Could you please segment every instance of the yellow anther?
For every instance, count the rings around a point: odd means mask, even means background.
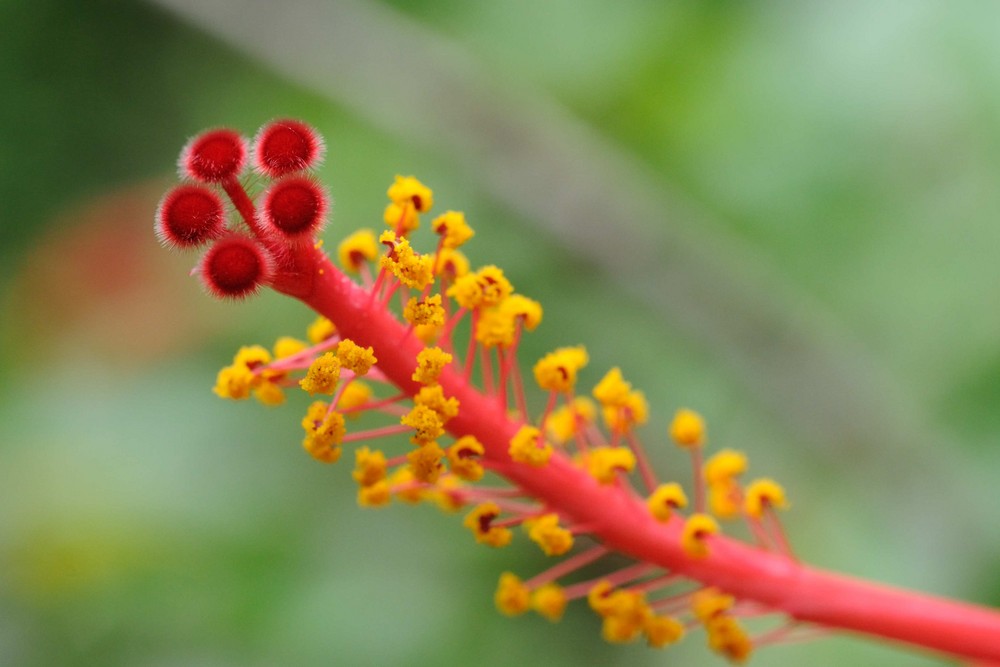
[[[250,395],[251,389],[256,380],[252,371],[243,365],[231,365],[223,368],[219,371],[213,391],[217,395],[223,398],[238,400],[245,399]]]
[[[613,484],[617,478],[618,473],[629,473],[634,469],[636,462],[635,456],[630,449],[623,447],[614,447],[606,446],[591,449],[585,456],[585,465],[589,474],[602,484]]]
[[[442,476],[436,483],[434,487],[427,492],[427,497],[431,500],[443,511],[451,513],[456,512],[467,504],[464,495],[459,492],[462,484],[460,479],[453,475]]]
[[[414,397],[414,403],[419,406],[424,406],[432,410],[437,413],[443,422],[455,417],[459,411],[459,402],[457,398],[453,397],[445,398],[442,387],[437,384],[422,387]]]
[[[442,298],[439,293],[422,299],[411,297],[405,306],[403,314],[405,319],[411,324],[438,327],[443,325],[445,321],[445,312],[442,306]]]
[[[387,193],[389,199],[395,204],[411,203],[418,212],[427,212],[433,205],[433,192],[414,177],[397,175],[393,184],[388,188]]]
[[[648,421],[648,404],[643,393],[637,389],[628,393],[623,404],[616,406],[605,406],[602,411],[605,423],[612,432],[619,433],[626,433],[635,427]]]
[[[413,380],[425,385],[432,385],[436,384],[441,372],[452,360],[452,355],[437,347],[423,349],[418,353],[417,358],[418,365],[412,376]]]
[[[531,540],[537,543],[547,556],[556,556],[564,554],[572,548],[574,540],[571,532],[559,526],[559,516],[554,513],[549,513],[527,521],[523,524]]]
[[[452,282],[458,278],[467,275],[470,269],[470,265],[468,260],[464,254],[460,251],[448,248],[442,248],[437,257],[437,273]]]
[[[307,348],[307,343],[293,337],[287,336],[282,336],[275,341],[273,348],[275,359],[280,359],[289,357],[299,353]]]
[[[417,211],[411,203],[407,202],[402,204],[392,203],[388,204],[384,211],[383,218],[386,224],[399,231],[403,236],[419,228],[419,216]]]
[[[400,419],[401,424],[413,428],[415,432],[410,441],[417,444],[426,444],[434,441],[444,433],[444,422],[436,411],[426,405],[416,405]]]
[[[687,506],[688,501],[683,489],[678,483],[666,483],[657,487],[647,500],[647,505],[653,515],[658,521],[665,522],[669,520],[674,510],[683,508]]]
[[[363,486],[359,488],[357,498],[359,505],[363,507],[381,507],[389,504],[391,497],[391,492],[390,487],[386,480],[381,480],[370,486]]]
[[[512,459],[517,462],[536,467],[544,466],[549,460],[552,454],[552,447],[549,443],[542,440],[540,430],[532,426],[524,425],[511,439],[508,452]]]
[[[306,434],[302,445],[310,455],[323,462],[332,463],[339,459],[341,452],[340,445],[345,434],[344,417],[338,412],[328,412],[328,407],[323,401],[316,401],[311,404],[301,422]]]
[[[372,366],[377,362],[372,347],[361,347],[349,339],[344,339],[337,345],[337,357],[342,367],[347,369],[360,376],[367,374]]]
[[[474,332],[475,340],[488,349],[499,347],[508,348],[514,343],[516,331],[515,319],[499,307],[481,308],[478,312],[478,317],[475,322],[475,328]]]
[[[735,603],[733,596],[724,594],[715,588],[705,588],[693,594],[691,600],[691,609],[695,617],[703,623],[707,623],[711,620],[726,613]]]
[[[705,439],[706,430],[705,423],[701,415],[691,409],[680,409],[676,413],[670,425],[669,431],[671,437],[678,446],[687,448],[703,446]]]
[[[661,648],[675,643],[681,640],[685,633],[685,625],[675,618],[667,616],[659,616],[653,615],[646,620],[643,626],[643,631],[646,637],[648,645],[653,648]]]
[[[417,338],[426,345],[431,345],[436,342],[441,332],[443,327],[431,325],[415,325],[414,332]]]
[[[531,595],[531,607],[538,613],[552,622],[557,622],[562,617],[567,604],[567,599],[563,590],[558,584],[552,583],[548,583],[535,590]]]
[[[542,389],[564,393],[572,390],[575,384],[578,371],[588,363],[589,358],[583,346],[560,348],[548,354],[536,363],[534,367],[534,374],[537,382]]]
[[[445,454],[436,442],[429,442],[408,453],[407,458],[410,469],[415,479],[422,482],[435,483],[444,471],[444,467],[441,461]]]
[[[720,519],[729,520],[739,517],[742,509],[741,502],[742,493],[739,484],[729,478],[723,478],[722,480],[709,484],[708,491],[709,510]]]
[[[456,279],[454,283],[447,291],[448,296],[454,298],[461,307],[471,310],[482,307],[488,307],[498,305],[512,294],[514,288],[498,267],[490,265],[482,268],[476,272],[464,275]]]
[[[603,612],[599,612],[603,616],[602,635],[608,642],[622,643],[634,640],[644,629],[649,619],[653,614],[642,593],[637,591],[617,590],[608,595]]]
[[[463,525],[472,532],[477,542],[495,547],[503,547],[510,543],[513,535],[511,531],[505,527],[492,525],[492,523],[500,514],[500,507],[492,502],[486,502],[477,506],[465,516]],[[527,598],[524,605],[527,609]]]
[[[501,575],[495,595],[495,604],[499,611],[508,616],[515,616],[525,613],[530,608],[531,592],[517,576],[509,572],[505,572]]]
[[[432,226],[433,230],[443,238],[443,247],[450,248],[456,248],[462,245],[474,236],[475,232],[468,226],[463,213],[454,211],[448,211],[434,219]]]
[[[311,323],[307,329],[307,338],[314,344],[318,344],[326,340],[336,334],[337,330],[335,326],[330,320],[323,316],[319,316]]]
[[[477,481],[483,477],[484,470],[479,460],[485,452],[483,445],[473,436],[463,436],[447,449],[447,455],[452,473],[464,480],[472,482]]]
[[[581,427],[593,422],[596,414],[596,407],[592,401],[585,397],[576,397],[571,403],[561,406],[550,413],[545,423],[545,431],[550,438],[560,444],[565,443],[573,437]]]
[[[388,477],[387,482],[391,492],[397,499],[408,504],[415,504],[424,499],[426,493],[426,489],[418,483],[409,467],[399,467]]]
[[[359,229],[344,239],[338,246],[338,257],[340,265],[346,270],[353,273],[357,273],[365,262],[374,261],[378,256],[378,248],[374,232],[370,229]]]
[[[613,601],[611,597],[614,590],[612,583],[609,580],[603,579],[593,585],[589,590],[587,595],[588,605],[599,615],[604,616],[611,612],[613,605]]]
[[[499,307],[504,314],[512,319],[520,318],[523,323],[524,329],[532,331],[541,323],[543,315],[543,309],[540,303],[534,300],[519,294],[511,294],[509,297],[502,301]]]
[[[273,382],[265,381],[255,388],[253,393],[255,398],[261,403],[268,406],[275,406],[283,404],[285,400],[285,394],[281,387]]]
[[[746,471],[748,463],[745,454],[735,450],[725,449],[716,453],[705,462],[703,469],[703,475],[706,482],[711,485],[721,482],[732,480]]]
[[[707,556],[709,552],[707,538],[719,532],[719,527],[717,523],[712,517],[705,514],[693,514],[685,522],[681,538],[682,547],[686,554],[693,558],[702,558]]]
[[[331,352],[326,352],[312,362],[305,377],[299,383],[301,387],[312,395],[317,393],[332,394],[339,380],[340,372],[340,360]]]
[[[355,451],[356,465],[352,475],[360,486],[367,487],[385,479],[387,471],[387,463],[384,454],[379,450],[372,450],[366,446],[362,446]]]
[[[625,381],[618,367],[614,367],[608,371],[598,384],[594,388],[592,392],[593,396],[602,406],[609,407],[614,407],[624,405],[632,389],[631,384]]]
[[[240,348],[234,357],[233,364],[238,366],[242,365],[252,370],[260,366],[268,364],[272,361],[272,357],[269,351],[265,348],[259,345],[253,345],[251,346],[244,346]]]
[[[371,399],[372,391],[370,387],[363,382],[355,380],[346,385],[341,394],[336,406],[338,410],[345,411],[352,411],[347,414],[347,418],[356,418],[361,414],[356,409],[364,405]]]
[[[784,489],[771,479],[757,479],[750,483],[745,491],[744,510],[750,517],[760,518],[768,507],[782,509],[788,507]]]
[[[434,280],[433,271],[433,257],[426,255],[422,255],[413,250],[406,238],[397,238],[393,232],[385,232],[380,237],[380,242],[389,246],[389,251],[380,258],[380,267],[393,273],[400,282],[409,287],[418,290],[422,290]]]
[[[737,663],[743,663],[749,658],[753,650],[753,644],[746,632],[736,619],[730,616],[719,616],[707,623],[705,627],[708,637],[708,644],[710,648],[732,662]]]

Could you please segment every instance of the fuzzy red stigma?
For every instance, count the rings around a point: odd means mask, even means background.
[[[260,173],[274,178],[296,171],[316,167],[321,160],[324,149],[323,141],[319,133],[310,126],[299,121],[283,119],[270,122],[261,128],[254,140],[254,166]]]
[[[310,237],[317,232],[322,224],[328,205],[328,196],[318,184],[309,178],[298,176],[291,176],[274,183],[263,196],[260,217],[266,226],[286,238]]]
[[[210,189],[199,185],[181,185],[169,191],[162,199],[157,212],[155,230],[158,237],[164,245],[182,248],[196,247],[212,239],[220,237],[225,232],[225,219],[223,203],[220,196]]]
[[[245,165],[247,150],[245,139],[238,133],[228,129],[218,129],[205,132],[195,137],[185,146],[180,158],[180,167],[183,175],[202,182],[219,182],[238,175]]]
[[[269,278],[272,271],[270,258],[254,239],[241,234],[232,233],[218,240],[206,253],[200,265],[200,275],[207,289],[215,296],[221,298],[243,298],[254,294]]]

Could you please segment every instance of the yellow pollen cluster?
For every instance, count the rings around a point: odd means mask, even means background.
[[[641,592],[626,590],[615,590],[607,580],[603,580],[593,586],[588,593],[588,602],[593,610],[603,619],[602,635],[607,641],[615,643],[624,643],[632,641],[641,634],[645,634],[650,645],[656,647],[661,647],[677,641],[683,636],[683,626],[674,618],[656,616]]]
[[[350,382],[344,387],[336,406],[337,409],[345,412],[350,411],[355,411],[370,400],[372,393],[371,388],[366,384],[360,381],[356,380]],[[348,417],[353,419],[359,416],[359,412],[349,412]]]
[[[326,352],[312,362],[305,377],[299,383],[301,387],[311,395],[319,393],[326,394],[332,394],[339,380],[340,372],[340,361],[334,353]]]
[[[732,596],[726,595],[711,587],[695,593],[691,601],[692,612],[705,628],[709,647],[733,662],[740,663],[744,662],[752,652],[753,644],[738,621],[728,613],[735,601]]]
[[[678,446],[687,448],[703,446],[705,440],[706,426],[701,414],[689,409],[680,409],[676,413],[670,425],[670,436]]]
[[[415,297],[410,298],[404,308],[404,317],[410,324],[417,325],[439,327],[445,323],[445,312],[442,306],[442,298],[439,293],[422,299]]]
[[[415,405],[408,413],[401,418],[400,424],[413,428],[415,432],[410,441],[419,445],[431,443],[444,433],[444,421],[434,409],[425,405]]]
[[[564,393],[571,392],[574,388],[579,370],[585,366],[589,360],[586,349],[582,346],[560,348],[546,355],[536,363],[533,370],[535,378],[540,387],[545,390]]]
[[[328,339],[338,333],[335,326],[327,317],[319,316],[311,323],[307,329],[307,338],[314,344],[318,344]]]
[[[411,176],[405,176],[396,175],[394,183],[387,189],[387,196],[393,203],[398,204],[411,203],[418,213],[430,211],[433,205],[433,192],[417,179]]]
[[[665,522],[669,521],[673,511],[687,506],[688,501],[684,491],[679,483],[665,483],[657,487],[647,500],[647,504],[652,514],[658,521]]]
[[[329,412],[327,404],[321,401],[315,401],[310,405],[302,422],[306,435],[303,441],[303,447],[309,454],[321,462],[330,463],[336,462],[339,458],[341,453],[341,445],[345,432],[344,418],[339,412]]]
[[[378,248],[374,232],[370,229],[360,229],[344,239],[338,246],[338,259],[341,266],[346,270],[352,273],[358,273],[362,265],[369,261],[374,261],[378,255]]]
[[[445,453],[436,442],[427,442],[407,454],[409,468],[413,474],[414,478],[422,482],[435,483],[445,469],[442,463]]]
[[[418,365],[412,376],[413,380],[425,385],[432,385],[436,383],[442,371],[452,360],[452,355],[437,347],[422,349],[417,356]]]
[[[624,379],[619,368],[615,367],[608,371],[599,383],[594,387],[592,394],[602,407],[602,416],[607,427],[614,433],[625,433],[648,420],[648,404],[643,393],[638,390],[633,390],[631,384]]]
[[[748,516],[759,519],[767,508],[787,508],[787,502],[784,489],[771,479],[757,479],[750,483],[745,491],[744,511]]]
[[[642,391],[633,389],[627,396],[625,400],[621,405],[613,406],[604,406],[602,412],[606,426],[614,433],[626,433],[638,425],[644,424],[648,419],[648,404]]]
[[[686,521],[683,528],[681,538],[681,545],[686,554],[693,558],[704,558],[709,554],[707,538],[719,532],[719,526],[711,516],[704,514],[693,514]]]
[[[734,604],[735,600],[732,596],[721,593],[717,588],[705,588],[692,595],[691,600],[691,609],[696,618],[703,623],[706,623],[731,609]]]
[[[445,398],[442,387],[437,384],[422,387],[418,393],[414,396],[414,403],[419,406],[423,406],[429,408],[438,414],[442,421],[445,422],[458,414],[459,408],[459,403],[457,398],[451,397]]]
[[[703,476],[708,485],[708,494],[709,506],[713,514],[722,519],[733,519],[739,516],[742,510],[741,503],[742,494],[737,478],[747,470],[747,460],[744,454],[735,450],[725,449],[718,452],[706,461],[703,470]]]
[[[749,658],[753,650],[753,644],[742,625],[732,616],[725,615],[714,618],[704,625],[708,636],[708,644],[711,649],[735,663],[743,663]]]
[[[502,547],[508,545],[513,537],[512,533],[507,527],[493,526],[492,522],[500,515],[500,507],[492,502],[486,502],[477,506],[465,517],[463,525],[472,532],[477,542],[495,547]],[[526,593],[524,608],[527,609],[527,595]]]
[[[460,307],[470,310],[474,310],[478,308],[496,306],[513,294],[513,286],[498,267],[491,265],[483,267],[474,273],[470,273],[457,278],[454,283],[447,291],[447,296],[454,298]]]
[[[379,241],[383,244],[389,246],[389,251],[380,258],[380,267],[391,272],[402,284],[417,290],[422,290],[433,281],[433,257],[420,254],[413,250],[406,238],[398,238],[394,232],[387,231],[380,236]]]
[[[614,407],[624,405],[627,400],[632,388],[631,384],[625,381],[619,368],[614,366],[605,375],[592,391],[594,398],[604,407]]]
[[[383,506],[389,503],[391,495],[389,485],[386,480],[387,468],[387,462],[383,453],[378,450],[372,450],[367,447],[360,447],[355,451],[356,465],[352,475],[359,485],[358,504],[364,507],[376,507]]]
[[[513,616],[523,614],[530,608],[531,592],[517,576],[509,572],[505,572],[501,575],[494,599],[496,606],[504,615]]]
[[[614,483],[618,473],[629,473],[634,469],[636,462],[633,452],[629,448],[605,446],[592,449],[585,455],[585,466],[590,475],[600,483],[605,485]]]
[[[483,445],[473,436],[463,436],[447,449],[447,455],[451,472],[463,480],[473,482],[482,478],[484,470],[478,459],[482,457],[485,451]]]
[[[523,323],[524,329],[528,331],[533,331],[541,323],[543,315],[543,308],[539,302],[529,298],[520,294],[511,294],[509,297],[502,301],[499,307],[504,314],[513,319],[520,318]]]
[[[306,349],[307,345],[305,342],[289,336],[284,336],[277,339],[273,347],[274,355],[275,359],[281,359],[290,357],[301,352]]]
[[[266,349],[260,346],[246,346],[240,348],[234,358],[233,364],[222,369],[217,376],[217,381],[213,391],[222,398],[243,399],[248,397],[255,379],[253,369],[271,362],[271,355]]]
[[[556,556],[564,554],[572,548],[574,540],[571,532],[559,526],[557,513],[549,513],[524,522],[524,527],[528,532],[529,538],[540,546],[543,552],[549,556]]]
[[[596,406],[591,400],[585,397],[576,397],[571,403],[561,406],[550,413],[545,422],[545,430],[547,435],[558,444],[564,444],[577,434],[582,427],[593,422],[596,415]]]
[[[512,459],[516,462],[535,467],[539,467],[547,464],[553,452],[552,446],[541,438],[541,432],[535,427],[526,425],[521,427],[511,440],[508,452]]]
[[[516,340],[520,322],[526,330],[532,330],[541,322],[542,310],[540,304],[519,294],[512,294],[497,305],[479,308],[474,331],[475,338],[484,348],[509,348]]]
[[[342,367],[347,369],[360,376],[366,375],[370,369],[377,361],[372,347],[361,347],[349,339],[344,339],[338,344],[337,351],[337,357]]]
[[[532,609],[550,621],[555,622],[561,619],[565,610],[567,603],[567,598],[562,588],[553,582],[542,586],[532,592],[530,604]]]
[[[459,278],[468,274],[470,269],[469,261],[463,253],[454,249],[444,247],[438,252],[436,263],[436,273],[441,276],[450,281],[454,281]]]
[[[468,225],[463,213],[454,211],[448,211],[434,219],[432,226],[434,232],[442,236],[442,247],[453,249],[462,245],[474,236],[475,232]]]

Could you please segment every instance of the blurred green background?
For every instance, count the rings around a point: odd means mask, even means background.
[[[348,465],[321,467],[300,451],[299,402],[278,409],[216,401],[209,388],[238,345],[302,332],[311,318],[304,308],[270,294],[240,305],[212,302],[186,273],[196,259],[160,250],[152,234],[152,214],[186,138],[206,127],[228,125],[249,133],[276,115],[302,117],[325,134],[329,153],[321,174],[336,198],[328,244],[360,225],[379,225],[385,189],[395,173],[414,173],[434,188],[438,207],[463,209],[478,233],[468,252],[475,264],[498,262],[520,290],[546,305],[546,320],[522,349],[528,361],[561,344],[587,343],[592,361],[581,382],[589,386],[616,363],[649,397],[655,412],[645,436],[661,470],[685,470],[684,461],[661,442],[671,411],[686,404],[708,415],[712,445],[748,449],[753,472],[783,481],[794,503],[786,522],[800,556],[816,565],[985,604],[1000,605],[1000,261],[1000,40],[1000,5],[922,1],[878,3],[505,1],[492,3],[164,0],[154,3],[0,2],[0,82],[0,308],[0,665],[605,665],[718,664],[698,634],[666,653],[603,644],[596,617],[578,604],[554,627],[538,617],[504,619],[491,607],[496,578],[506,568],[528,576],[546,565],[532,544],[495,552],[475,545],[455,518],[424,508],[357,509]],[[839,638],[762,651],[754,665],[935,665],[941,661],[867,641]]]

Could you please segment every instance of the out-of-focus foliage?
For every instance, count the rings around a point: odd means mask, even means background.
[[[378,225],[386,187],[395,173],[414,173],[434,187],[439,208],[463,209],[478,232],[468,251],[476,263],[498,262],[521,290],[546,305],[546,322],[523,346],[527,361],[559,345],[585,343],[593,358],[584,385],[617,363],[655,406],[646,439],[655,451],[674,408],[687,404],[707,414],[712,445],[747,448],[755,472],[780,478],[790,493],[789,531],[803,558],[821,566],[999,606],[995,573],[1000,565],[1000,449],[1000,261],[1000,143],[1000,48],[994,34],[1000,10],[989,5],[902,2],[795,5],[787,3],[507,2],[333,3],[336,12],[376,11],[400,31],[417,31],[457,65],[487,73],[482,83],[519,109],[555,102],[584,131],[702,214],[694,223],[680,207],[648,219],[599,221],[626,236],[688,226],[729,268],[777,276],[774,302],[739,304],[781,313],[775,323],[799,323],[809,349],[852,360],[839,379],[879,377],[880,416],[893,443],[872,437],[831,444],[820,406],[805,400],[784,411],[775,396],[821,394],[828,377],[806,375],[791,389],[745,361],[783,340],[781,329],[721,349],[710,327],[695,337],[685,315],[624,294],[612,267],[629,261],[616,246],[569,253],[570,240],[467,166],[475,157],[443,136],[412,136],[387,116],[362,114],[355,88],[305,85],[251,44],[225,45],[212,22],[194,26],[142,3],[35,1],[0,5],[0,75],[6,98],[0,109],[0,573],[0,656],[11,665],[581,665],[710,663],[698,634],[664,656],[639,646],[611,647],[599,640],[597,620],[578,604],[558,626],[535,617],[508,620],[492,610],[491,593],[501,569],[528,575],[546,565],[530,544],[496,552],[475,545],[456,520],[423,508],[357,509],[348,466],[322,467],[300,452],[298,422],[304,399],[276,409],[218,401],[210,392],[215,373],[238,345],[302,332],[311,318],[302,307],[271,295],[240,305],[211,302],[186,274],[195,258],[169,254],[154,243],[151,216],[185,138],[205,127],[227,125],[249,132],[276,115],[305,117],[325,135],[330,150],[321,175],[336,197],[328,244],[358,225]],[[754,665],[906,665],[938,663],[872,643],[837,639],[761,652]],[[289,49],[322,35],[320,3],[296,2],[293,21],[303,34],[274,34]],[[254,21],[254,6],[232,2],[229,27]],[[441,91],[440,114],[475,103]],[[663,472],[683,467],[666,448],[655,456]],[[383,105],[405,110],[408,102],[387,87]],[[393,52],[392,32],[363,36]],[[655,269],[644,292],[667,288]],[[560,173],[532,174],[558,190]]]

